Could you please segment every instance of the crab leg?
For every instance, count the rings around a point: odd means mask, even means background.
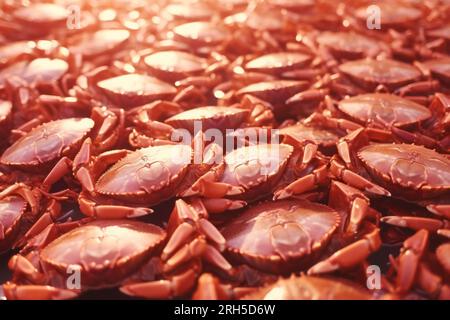
[[[202,201],[205,207],[209,213],[222,213],[229,210],[236,210],[244,207],[248,204],[244,201],[240,200],[233,200],[221,198],[203,198]]]
[[[121,287],[120,291],[125,294],[130,296],[139,297],[150,299],[164,299],[178,297],[182,296],[193,290],[197,282],[197,270],[189,269],[182,273],[172,277],[170,280],[160,280],[130,284]]]
[[[324,165],[313,171],[312,173],[298,179],[287,186],[281,189],[276,191],[273,198],[274,200],[283,199],[287,198],[293,195],[296,195],[310,191],[314,189],[328,178],[328,172],[327,167],[328,166]]]
[[[330,170],[333,175],[337,178],[354,187],[361,190],[371,193],[375,195],[386,196],[391,196],[390,192],[380,186],[375,184],[354,172],[348,169],[343,165],[334,159],[330,163]]]
[[[441,216],[447,219],[450,219],[450,205],[444,204],[446,205],[433,204],[431,204],[426,207],[431,213]]]
[[[400,227],[404,227],[415,230],[419,230],[424,229],[430,232],[435,232],[440,229],[446,229],[450,228],[450,222],[446,220],[441,220],[430,218],[421,217],[399,216],[386,216],[381,218],[381,221],[386,223],[392,225]]]
[[[373,231],[366,235],[361,239],[337,251],[328,258],[311,267],[308,271],[308,275],[327,273],[335,271],[344,268],[344,269],[353,267],[366,260],[369,255],[379,249],[381,245],[381,241],[379,233],[379,229],[374,229]]]
[[[192,196],[197,195],[201,195],[208,198],[219,198],[227,196],[236,195],[243,193],[245,191],[244,188],[235,186],[225,183],[217,182],[220,178],[226,164],[222,163],[216,167],[206,173],[201,177],[188,189],[180,194],[184,197]]]
[[[181,199],[176,201],[174,209],[169,220],[168,230],[171,235],[165,247],[162,252],[162,259],[166,260],[176,252],[179,247],[191,239],[194,234],[202,234],[219,248],[222,250],[225,244],[225,240],[221,234],[213,224],[200,215],[198,211]]]
[[[228,285],[220,283],[219,279],[208,273],[204,273],[199,277],[197,287],[192,297],[193,300],[214,300],[235,299],[239,299],[244,296],[254,291],[256,289],[252,288],[238,287],[236,288],[231,285]]]
[[[85,215],[96,218],[103,219],[113,219],[130,218],[134,218],[144,216],[152,213],[154,211],[152,209],[143,207],[134,207],[118,205],[111,204],[109,205],[99,205],[94,201],[90,199],[85,195],[81,193],[78,200],[80,209]]]
[[[412,236],[404,241],[403,247],[399,256],[397,259],[397,267],[396,290],[397,292],[401,293],[409,291],[413,285],[415,280],[421,258],[428,244],[429,233],[425,230],[420,230]]]
[[[63,289],[58,288],[50,286],[38,285],[18,285],[8,282],[3,285],[3,291],[5,295],[8,300],[61,300],[72,299],[78,296],[78,293],[74,291]]]

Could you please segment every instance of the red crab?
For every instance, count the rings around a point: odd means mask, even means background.
[[[450,57],[441,58],[437,59],[429,60],[422,62],[417,62],[416,65],[421,69],[424,74],[429,75],[442,82],[447,88],[450,87]]]
[[[145,66],[153,76],[157,77],[165,81],[172,82],[178,81],[180,85],[186,85],[192,82],[216,83],[214,82],[218,81],[211,77],[215,71],[225,66],[228,62],[227,58],[217,53],[211,53],[210,58],[204,58],[187,52],[172,50],[166,51],[158,51],[147,55],[144,59]],[[205,74],[207,76],[201,76]]]
[[[4,151],[0,159],[0,164],[15,170],[22,170],[40,174],[48,174],[43,183],[45,188],[49,187],[68,171],[73,170],[76,175],[86,174],[82,168],[86,158],[93,152],[103,151],[115,145],[123,128],[124,117],[122,112],[115,113],[103,108],[94,108],[90,118],[70,118],[48,122],[32,129],[28,132],[24,132],[22,137]],[[15,176],[14,171],[8,174],[10,178]]]
[[[23,255],[17,255],[11,258],[9,266],[13,272],[13,281],[3,285],[3,289],[7,299],[68,299],[76,297],[80,292],[95,288],[113,287],[121,284],[138,272],[148,262],[148,272],[153,275],[151,257],[156,255],[166,236],[165,231],[156,225],[133,221],[114,220],[116,221],[95,221],[84,224],[79,222],[67,223],[63,225],[51,225],[48,230],[35,239],[37,242],[35,250]],[[172,293],[168,288],[171,284],[175,285],[173,292],[183,291],[186,287],[186,280],[195,275],[193,270],[186,270],[184,274],[169,281],[155,281],[155,289],[151,292],[156,296],[164,297]],[[80,287],[69,287],[68,270],[80,272]]]
[[[206,132],[207,130],[224,135],[227,129],[235,129],[245,127],[259,126],[270,127],[273,125],[274,117],[272,112],[266,103],[250,97],[244,97],[240,104],[236,104],[232,106],[207,106],[194,108],[186,111],[182,109],[179,105],[162,101],[151,104],[137,109],[135,116],[130,112],[129,116],[132,120],[136,127],[130,135],[129,139],[132,146],[147,146],[158,143],[158,139],[173,141],[178,138],[176,129],[186,129],[193,136],[200,131]],[[220,141],[223,146],[224,141]]]
[[[251,202],[273,193],[276,200],[288,197],[294,194],[300,194],[314,189],[327,180],[327,171],[326,164],[323,158],[317,151],[317,145],[306,143],[304,145],[295,147],[285,144],[257,144],[238,148],[226,154],[221,162],[213,167],[195,182],[192,186],[180,195],[185,196],[202,196],[205,205],[210,212],[223,212],[224,210],[241,208],[247,202]]]
[[[359,125],[344,119],[337,119],[325,117],[323,114],[315,112],[309,116],[309,117],[298,122],[291,120],[284,121],[278,128],[277,132],[282,139],[282,142],[293,145],[301,144],[309,141],[319,146],[320,150],[327,154],[334,154],[336,150],[336,143],[338,142],[339,138],[345,135],[350,131],[360,128]]]
[[[177,93],[177,89],[173,86],[158,79],[144,74],[132,73],[124,73],[118,70],[104,66],[105,67],[99,67],[79,77],[76,85],[73,90],[73,94],[82,101],[86,100],[111,106],[130,108],[142,105],[161,99],[173,99]]]
[[[110,55],[115,54],[126,46],[130,39],[131,35],[130,31],[123,29],[104,29],[93,32],[88,32],[68,38],[66,45],[72,54],[81,55],[85,61],[90,61],[94,60],[94,65],[99,65],[103,62],[106,64],[112,60]]]
[[[61,207],[59,201],[67,199],[67,196],[73,196],[73,192],[66,190],[50,195],[42,192],[38,188],[34,188],[22,183],[16,183],[7,187],[0,192],[0,228],[1,232],[0,243],[0,252],[6,251],[12,248],[22,247],[27,241],[37,234],[50,223],[60,217],[61,213]]]
[[[297,35],[301,42],[322,58],[326,62],[328,66],[333,67],[337,65],[337,61],[367,58],[374,58],[382,56],[386,57],[390,55],[388,46],[381,41],[368,37],[363,34],[352,32],[336,32],[326,31],[319,33],[310,33]]]
[[[445,156],[435,151],[418,145],[387,143],[370,143],[370,135],[368,130],[358,129],[341,139],[337,146],[340,159],[332,159],[330,170],[338,178],[355,187],[376,195],[390,196],[391,194],[397,197],[411,201],[429,205],[432,210],[448,214],[447,198],[450,188],[450,160]],[[440,199],[438,203],[432,203],[436,197]]]
[[[306,53],[298,52],[292,51],[294,52],[279,52],[266,54],[250,60],[239,66],[234,63],[237,66],[233,66],[234,78],[238,81],[243,78],[244,83],[247,82],[253,78],[261,80],[273,80],[274,76],[286,79],[310,80],[324,72],[319,68],[315,68],[320,63],[317,61],[313,61],[313,57]]]
[[[379,28],[375,26],[385,32],[391,28],[400,30],[413,29],[417,26],[418,22],[423,16],[423,12],[419,9],[401,2],[383,1],[376,3],[377,9],[381,16]],[[374,21],[374,11],[368,10],[368,6],[361,6],[355,9],[353,8],[348,8],[348,12],[352,11],[347,18],[351,24],[353,21],[353,26],[359,28],[362,32],[367,31],[368,22]]]
[[[292,276],[286,279],[281,279],[274,283],[255,290],[251,293],[243,297],[244,300],[248,299],[253,300],[321,300],[369,300],[373,298],[372,293],[358,284],[345,280],[334,278],[324,278],[312,276]]]
[[[57,4],[45,3],[35,3],[27,6],[18,6],[10,12],[3,12],[0,22],[0,30],[2,30],[2,34],[13,39],[30,39],[43,36],[56,29],[65,29],[65,25],[71,12],[66,8]]]
[[[403,246],[397,258],[391,258],[392,267],[389,273],[394,279],[393,287],[391,290],[397,293],[404,294],[408,292],[415,287],[420,289],[433,299],[439,299],[446,300],[450,299],[450,285],[447,277],[450,271],[449,265],[450,247],[448,242],[438,246],[434,253],[428,252],[429,248],[429,235],[428,231],[422,229],[404,241]]]
[[[217,155],[222,153],[212,144],[208,149],[204,149],[203,137],[201,133],[194,138],[192,146],[183,144],[154,146],[140,149],[135,151],[125,150],[114,150],[108,151],[90,160],[89,174],[78,177],[84,188],[79,197],[80,210],[86,215],[101,218],[115,218],[136,217],[150,213],[152,210],[148,208],[175,196],[189,187],[205,172],[211,167]]]
[[[173,38],[175,41],[179,41],[186,44],[191,48],[198,52],[209,52],[218,46],[223,45],[225,41],[229,40],[230,34],[227,28],[219,23],[214,23],[206,21],[197,21],[183,24],[177,26],[172,29]]]
[[[272,81],[257,82],[244,87],[232,94],[239,99],[246,95],[255,97],[268,103],[269,103],[274,113],[277,118],[284,118],[290,115],[296,116],[299,112],[296,108],[290,108],[287,104],[287,100],[296,94],[302,91],[306,92],[306,96],[309,91],[305,91],[310,85],[307,81],[285,80],[270,80]],[[316,92],[313,96],[305,100],[316,100]]]
[[[434,91],[439,89],[439,84],[436,80],[422,81],[422,72],[417,68],[409,64],[388,59],[377,60],[373,59],[363,59],[344,63],[338,66],[339,74],[331,77],[330,81],[331,91],[341,95],[355,95],[363,93],[366,91],[380,91],[391,92],[395,91],[400,94],[427,95]]]

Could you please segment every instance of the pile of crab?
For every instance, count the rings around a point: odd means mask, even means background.
[[[380,1],[368,11],[371,1],[277,0],[64,1],[4,0],[0,7],[0,299],[57,299],[113,297],[215,299],[450,299],[450,6],[447,1]],[[372,9],[383,14],[378,26],[371,27]]]

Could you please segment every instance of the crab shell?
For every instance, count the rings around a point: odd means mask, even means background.
[[[81,273],[81,282],[83,289],[92,288],[113,287],[135,272],[145,263],[164,240],[166,236],[165,231],[156,225],[136,221],[124,220],[97,220],[67,232],[53,241],[41,250],[39,254],[41,264],[46,273],[50,270],[55,271],[65,279],[70,266],[79,266]]]
[[[201,123],[201,130],[216,129],[223,131],[226,129],[235,129],[240,127],[245,121],[249,117],[250,111],[245,109],[232,107],[212,106],[206,106],[188,110],[175,115],[164,121],[175,128],[184,128],[194,134],[195,124],[197,123]]]
[[[422,17],[422,12],[419,10],[413,7],[393,2],[382,2],[376,4],[380,11],[382,15],[381,22],[381,30],[388,30],[389,28],[393,28],[402,29],[408,26],[411,26]],[[366,25],[371,18],[372,12],[367,10],[367,6],[363,6],[355,10],[355,16],[362,24]]]
[[[156,78],[140,74],[127,74],[99,81],[96,86],[116,105],[128,108],[139,106],[157,100],[169,100],[174,97],[177,91],[175,87]]]
[[[162,17],[168,17],[172,19],[179,20],[199,21],[202,20],[209,20],[215,13],[211,6],[206,3],[200,2],[190,2],[186,3],[180,2],[176,2],[170,4],[165,7],[161,14]]]
[[[447,58],[442,58],[438,59],[430,60],[423,63],[431,72],[433,76],[434,76],[445,83],[450,86],[450,57],[445,57]]]
[[[316,40],[319,44],[328,48],[334,56],[341,58],[357,59],[369,56],[373,57],[382,51],[383,47],[379,42],[371,38],[352,32],[324,32],[318,35]]]
[[[16,21],[26,26],[31,29],[36,30],[36,29],[47,30],[60,27],[65,24],[70,14],[69,10],[62,6],[54,4],[46,3],[37,3],[24,7],[20,8],[14,11],[12,15]]]
[[[415,67],[405,63],[387,59],[380,60],[368,59],[362,59],[343,63],[338,67],[339,71],[350,77],[352,79],[358,84],[367,89],[373,91],[377,85],[384,85],[390,89],[399,87],[415,81],[421,78],[421,72]]]
[[[69,64],[65,61],[60,59],[38,58],[31,61],[20,61],[5,68],[0,71],[0,88],[5,85],[6,80],[10,80],[15,77],[19,78],[23,81],[30,85],[34,84],[41,85],[49,84],[62,78],[69,70]]]
[[[78,35],[70,39],[71,44],[68,48],[73,53],[82,55],[84,59],[91,59],[99,56],[113,53],[123,47],[128,41],[130,37],[130,31],[123,29],[104,29],[91,33],[86,33]]]
[[[392,94],[370,93],[347,98],[340,101],[337,106],[339,110],[356,122],[365,125],[377,126],[383,128],[394,126],[406,126],[420,122],[431,117],[431,113],[429,109],[419,104],[412,101]]]
[[[229,36],[229,31],[223,26],[209,22],[198,21],[196,22],[192,22],[176,26],[173,30],[175,40],[176,39],[185,42],[191,45],[212,46],[217,45],[225,41]]]
[[[261,198],[273,192],[274,189],[283,175],[288,163],[294,152],[294,147],[286,144],[257,144],[236,149],[228,153],[224,158],[225,167],[220,179],[218,182],[220,182],[244,188],[242,193],[226,196],[232,199],[244,200],[250,202]]]
[[[312,126],[308,126],[298,123],[293,125],[282,128],[278,130],[279,135],[284,139],[283,142],[293,145],[304,143],[306,141],[310,141],[324,148],[334,148],[340,137],[332,131]]]
[[[45,123],[35,128],[27,134],[19,139],[4,152],[0,159],[1,164],[17,168],[37,171],[48,170],[63,156],[71,157],[75,155],[85,138],[89,135],[95,124],[93,120],[89,118],[69,118]]]
[[[250,71],[259,72],[273,74],[280,74],[287,71],[303,67],[307,65],[311,62],[312,58],[311,56],[303,53],[297,52],[280,52],[276,53],[272,53],[261,56],[249,61],[245,65],[245,70]]]
[[[234,219],[226,223],[221,232],[226,240],[226,251],[234,259],[240,262],[246,263],[260,270],[279,274],[300,270],[313,262],[326,246],[340,223],[340,217],[338,213],[329,207],[324,205],[307,201],[295,200],[283,200],[275,202],[263,202],[245,211]]]
[[[332,300],[368,300],[372,298],[370,292],[366,289],[354,283],[342,279],[324,278],[309,276],[301,276],[299,277],[293,276],[287,279],[281,279],[270,285],[260,289],[242,299],[247,300]]]
[[[270,103],[277,104],[282,104],[289,98],[295,94],[306,89],[308,86],[308,82],[304,81],[284,80],[274,80],[272,81],[260,82],[251,84],[241,89],[236,93],[237,97],[241,97],[247,94],[254,96]]]
[[[387,188],[393,194],[412,200],[432,198],[441,195],[449,195],[450,191],[450,160],[445,156],[434,151],[418,145],[402,144],[373,144],[362,148],[358,151],[357,155],[371,176],[382,186]]]
[[[23,198],[16,196],[11,196],[0,199],[0,253],[11,248],[12,241],[14,240],[19,231],[20,227],[20,222],[27,208],[27,204]]]
[[[160,78],[166,81],[173,82],[192,76],[200,75],[207,67],[207,63],[206,59],[197,56],[186,52],[173,50],[166,51],[161,51],[153,53],[145,57],[144,62],[152,75],[158,78]]]
[[[162,146],[153,146],[137,150],[129,154],[115,164],[98,179],[95,188],[96,192],[103,195],[127,202],[138,203],[144,203],[150,206],[168,199],[176,195],[184,181],[189,168],[193,160],[193,150],[190,146],[184,145],[164,145]]]

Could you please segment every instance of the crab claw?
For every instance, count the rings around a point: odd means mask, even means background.
[[[379,233],[379,229],[374,229],[371,233],[367,234],[364,238],[353,243],[339,250],[325,260],[318,263],[309,269],[307,273],[309,275],[328,273],[341,269],[345,269],[353,267],[366,260],[370,254],[378,250],[381,246],[381,241]]]
[[[415,230],[419,230],[423,229],[427,230],[431,232],[435,232],[439,229],[445,229],[450,228],[450,223],[445,220],[441,220],[430,218],[419,217],[401,216],[386,216],[381,218],[381,221],[388,224],[400,227],[403,227]]]
[[[140,297],[150,299],[164,299],[180,297],[191,291],[195,286],[197,282],[197,270],[189,269],[182,273],[172,277],[170,280],[161,280],[146,282],[136,283],[123,286],[120,289],[121,292],[127,295],[135,297]]]
[[[429,233],[427,230],[420,230],[412,236],[404,241],[403,247],[397,261],[397,267],[396,290],[397,292],[402,293],[409,291],[413,285],[415,280],[420,260],[425,250],[428,245]]]
[[[77,292],[69,290],[57,288],[51,286],[33,285],[18,285],[8,282],[3,285],[3,291],[5,295],[8,300],[64,300],[76,298],[79,294]]]
[[[196,290],[192,296],[193,300],[214,300],[235,299],[239,299],[244,296],[254,291],[256,289],[252,288],[238,287],[235,288],[231,285],[227,285],[220,283],[219,279],[211,274],[205,273],[200,276]]]
[[[162,259],[166,260],[171,256],[185,243],[191,239],[197,234],[202,234],[210,241],[221,250],[224,248],[225,243],[225,239],[213,224],[203,217],[201,215],[193,206],[188,205],[184,200],[180,199],[176,201],[174,209],[169,220],[169,224],[168,228],[170,237],[162,253]],[[207,210],[203,208],[197,210]],[[201,205],[199,202],[195,204]]]

